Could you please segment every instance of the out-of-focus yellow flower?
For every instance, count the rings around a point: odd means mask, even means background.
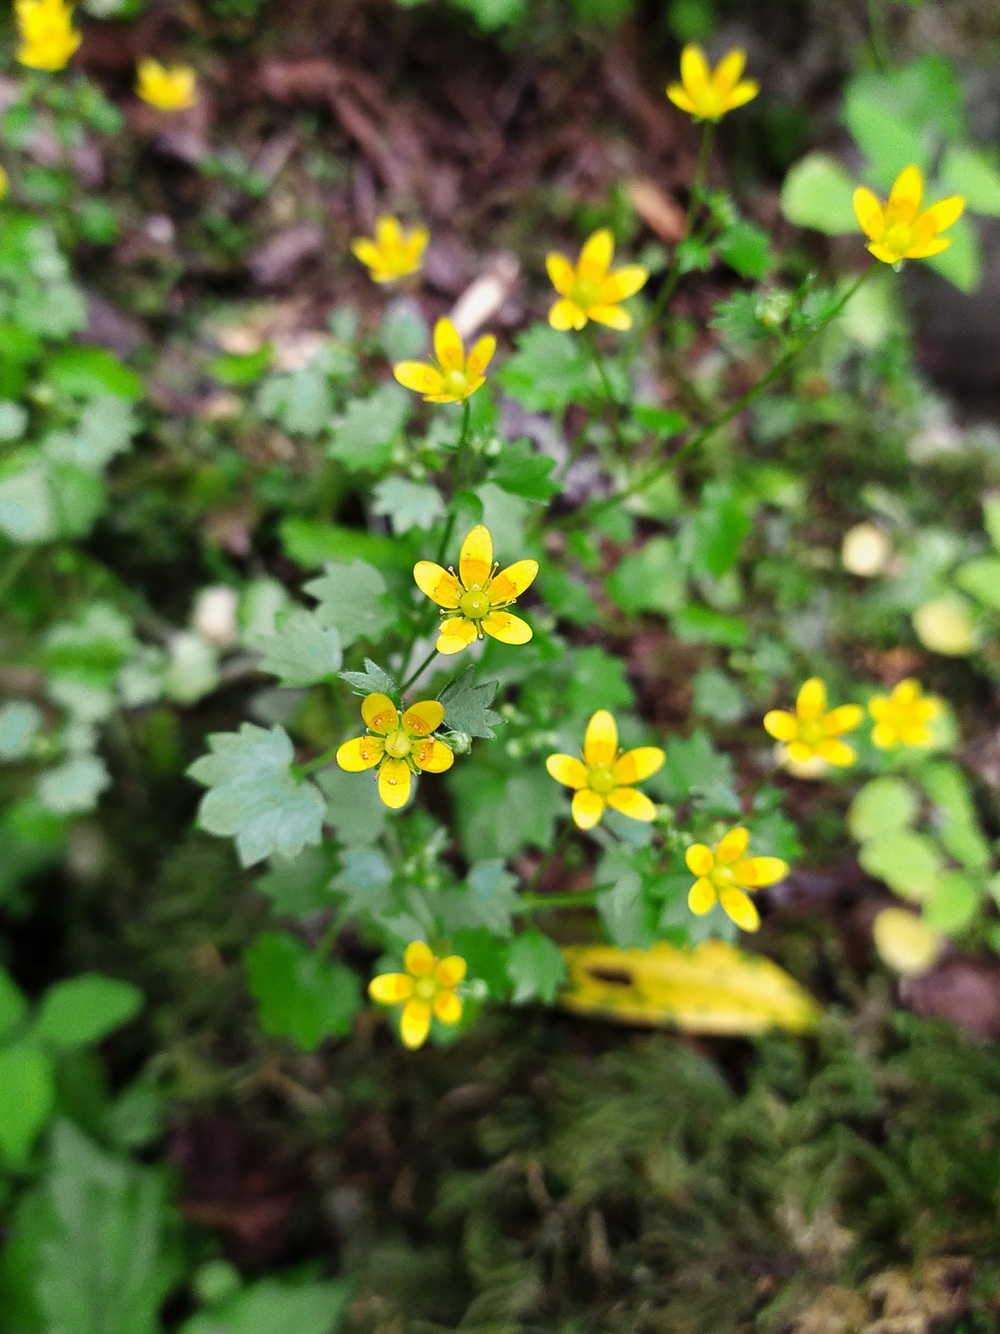
[[[162,111],[171,112],[188,109],[197,103],[196,77],[194,69],[187,65],[164,66],[152,57],[145,57],[139,60],[137,67],[136,93],[144,101]]]
[[[530,559],[520,560],[498,572],[494,562],[492,538],[486,526],[478,525],[468,533],[461,547],[458,574],[431,561],[419,561],[414,567],[414,579],[419,589],[440,607],[444,616],[436,646],[441,654],[455,654],[486,634],[500,642],[516,645],[527,643],[532,637],[532,629],[525,621],[505,610],[530,586],[538,573],[538,563]]]
[[[591,320],[619,330],[628,330],[632,324],[632,317],[619,303],[638,292],[648,280],[648,270],[638,265],[630,265],[612,272],[611,265],[614,253],[614,239],[610,230],[605,228],[594,232],[585,243],[575,267],[563,254],[553,252],[546,257],[546,266],[550,279],[561,299],[552,306],[548,318],[551,326],[558,330],[581,329]]]
[[[944,942],[941,937],[918,916],[901,908],[889,907],[878,913],[873,924],[873,936],[878,953],[887,965],[904,976],[917,976],[929,970],[941,954]]]
[[[9,186],[9,179],[7,173],[1,165],[0,168],[0,200],[7,194]]]
[[[745,104],[758,95],[759,86],[755,81],[741,79],[746,62],[746,53],[740,49],[734,49],[723,58],[713,72],[710,68],[703,49],[696,44],[688,44],[683,49],[680,62],[681,82],[668,85],[665,95],[679,108],[696,119],[716,122],[726,113]]]
[[[939,235],[960,217],[966,205],[962,196],[952,196],[940,201],[921,212],[924,184],[922,174],[917,166],[909,165],[899,174],[892,187],[885,206],[868,187],[858,187],[853,194],[854,210],[862,230],[869,239],[868,250],[878,260],[891,264],[907,259],[927,258],[945,250],[951,243],[951,238]]]
[[[743,930],[756,931],[760,924],[758,911],[746,892],[773,884],[785,878],[789,869],[786,862],[776,857],[746,857],[750,833],[743,826],[730,830],[712,849],[703,844],[694,844],[687,849],[685,856],[687,867],[697,878],[689,893],[688,906],[693,913],[704,916],[718,900],[728,916]]]
[[[424,252],[429,240],[429,233],[426,228],[418,227],[406,232],[394,216],[382,215],[377,218],[374,238],[360,237],[351,241],[352,252],[368,268],[370,277],[377,283],[387,283],[420,271]]]
[[[28,67],[53,72],[63,68],[78,48],[82,39],[81,34],[71,25],[74,6],[65,4],[63,0],[15,0],[15,19],[21,42],[16,54],[18,62]]]
[[[437,365],[414,361],[404,361],[394,366],[394,377],[405,387],[420,393],[430,402],[463,402],[485,382],[485,371],[496,349],[496,338],[490,334],[481,337],[466,356],[463,342],[454,325],[447,317],[436,322],[433,338]]]
[[[432,1014],[446,1025],[455,1025],[460,1021],[464,1004],[454,990],[466,977],[467,967],[465,959],[454,954],[439,960],[423,941],[409,944],[404,953],[405,973],[387,973],[376,976],[369,984],[369,996],[379,1004],[392,1005],[403,1004],[400,1032],[404,1045],[413,1050],[423,1045],[429,1032]]]
[[[950,656],[963,656],[973,651],[979,638],[972,609],[967,600],[955,595],[948,594],[923,604],[914,611],[912,618],[915,631],[922,644],[933,651]]]
[[[883,750],[892,750],[901,746],[924,747],[932,744],[932,734],[928,724],[941,715],[944,705],[938,697],[923,695],[920,683],[914,679],[907,679],[900,682],[888,696],[880,695],[873,696],[868,703],[868,710],[875,723],[871,738],[874,745]]]
[[[564,754],[551,754],[546,761],[547,771],[556,781],[574,790],[572,814],[576,826],[586,830],[596,826],[608,806],[633,819],[649,822],[655,819],[656,809],[652,801],[631,785],[653,775],[664,763],[664,751],[655,747],[643,747],[620,753],[617,724],[609,711],[600,710],[591,717],[587,726],[583,748],[583,760]]]
[[[824,682],[817,678],[809,678],[798,692],[795,714],[780,710],[768,711],[763,720],[764,729],[773,737],[784,744],[788,759],[795,765],[804,765],[815,756],[834,766],[848,766],[856,761],[856,752],[837,737],[858,727],[864,715],[860,706],[851,704],[828,710],[827,691]]]
[[[378,767],[378,791],[382,802],[394,810],[404,806],[410,796],[412,777],[419,772],[442,773],[453,765],[454,755],[450,747],[432,736],[444,720],[444,708],[437,700],[420,701],[401,713],[388,696],[374,692],[363,699],[361,710],[369,734],[343,743],[337,751],[336,759],[339,766],[348,772],[358,772]]]

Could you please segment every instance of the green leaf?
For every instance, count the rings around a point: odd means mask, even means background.
[[[517,350],[497,374],[498,383],[519,403],[530,412],[559,410],[590,394],[590,369],[585,352],[578,340],[543,323],[535,323],[516,338]]]
[[[0,707],[0,760],[11,761],[23,758],[30,753],[35,737],[43,719],[42,711],[29,701],[13,700]]]
[[[305,1051],[314,1051],[327,1036],[347,1034],[361,1006],[361,987],[357,976],[350,968],[323,959],[296,937],[284,932],[268,932],[260,935],[245,956],[250,989],[260,1008],[261,1027],[270,1035],[290,1038]]]
[[[622,558],[608,578],[606,586],[608,594],[621,609],[629,613],[654,612],[666,614],[678,611],[685,602],[686,574],[676,543],[672,538],[661,536],[650,539],[639,551],[630,553]]]
[[[985,870],[991,863],[992,857],[989,843],[982,833],[970,786],[963,772],[956,764],[942,761],[921,766],[919,781],[939,813],[938,834],[947,852],[969,870]]]
[[[386,478],[375,486],[372,493],[372,510],[375,514],[389,517],[393,533],[400,534],[414,528],[429,530],[445,512],[445,505],[438,489],[428,484],[419,483],[403,477],[394,476]]]
[[[19,1286],[27,1286],[43,1319],[42,1329],[63,1334],[160,1334],[159,1308],[178,1277],[165,1173],[119,1160],[100,1151],[69,1122],[59,1122],[53,1134],[51,1165],[38,1190],[26,1199],[16,1219],[13,1241],[20,1263],[7,1269]]]
[[[273,357],[273,349],[271,343],[265,342],[255,351],[243,354],[231,354],[218,356],[209,363],[208,373],[225,385],[233,387],[240,387],[256,383],[269,368]]]
[[[859,863],[871,875],[882,880],[901,896],[920,902],[928,900],[943,869],[943,860],[936,844],[929,837],[907,829],[898,829],[874,838],[862,844],[859,854]]]
[[[444,723],[449,729],[484,739],[495,739],[493,728],[504,723],[505,719],[489,707],[495,697],[498,686],[497,680],[474,684],[475,667],[469,666],[461,677],[449,683],[440,693],[437,700],[445,706]]]
[[[308,686],[333,678],[341,667],[342,659],[340,636],[337,628],[327,628],[319,612],[311,612],[301,608],[295,608],[277,615],[276,634],[257,641],[262,653],[258,666],[260,670],[278,677],[282,686],[297,687]]]
[[[95,1043],[130,1021],[142,1009],[143,995],[133,984],[94,974],[80,976],[57,983],[46,992],[34,1028],[34,1035],[58,1048],[71,1049]]]
[[[977,915],[982,898],[982,892],[972,880],[961,871],[948,871],[938,877],[923,904],[923,916],[926,924],[934,930],[947,934],[959,934],[973,922]]]
[[[620,657],[609,654],[602,647],[592,646],[567,655],[565,664],[568,674],[562,683],[563,689],[561,699],[568,714],[590,716],[594,709],[594,701],[599,700],[602,707],[612,710],[631,707],[634,701],[634,693],[628,681],[624,662]]]
[[[668,801],[678,804],[721,787],[732,789],[735,785],[735,773],[732,761],[729,756],[715,750],[707,733],[699,729],[688,738],[682,738],[675,735],[668,737],[664,746],[666,760],[658,778]]]
[[[644,897],[642,876],[632,863],[630,849],[617,844],[603,855],[598,865],[597,878],[602,883],[613,882],[612,887],[597,896],[596,905],[609,939],[616,946],[623,949],[635,947],[644,948],[652,943],[654,936],[649,908]]]
[[[746,698],[736,683],[722,671],[711,667],[698,672],[692,681],[693,693],[693,709],[696,715],[725,725],[738,722],[746,716],[748,706]]]
[[[27,426],[29,418],[26,410],[19,404],[7,399],[0,399],[0,442],[11,443],[21,438]]]
[[[66,394],[83,399],[97,399],[108,395],[131,402],[138,401],[143,395],[143,384],[140,377],[120,363],[114,355],[102,348],[90,347],[67,347],[53,353],[46,366],[46,378],[49,383]]]
[[[50,1059],[44,1051],[32,1043],[24,1043],[0,1049],[0,1151],[8,1162],[21,1169],[25,1166],[36,1139],[51,1115],[55,1100],[55,1088]]]
[[[535,930],[530,930],[512,940],[507,951],[507,973],[514,987],[512,1002],[519,1005],[536,998],[550,1004],[568,975],[559,947],[547,936]]]
[[[120,398],[105,395],[96,398],[87,404],[72,436],[72,451],[64,456],[66,460],[92,471],[99,471],[113,458],[129,449],[138,426],[132,405]],[[45,450],[50,457],[55,457],[50,445]]]
[[[676,409],[664,408],[658,405],[637,403],[633,406],[632,415],[643,427],[657,435],[662,441],[675,435],[687,427],[688,419]]]
[[[560,483],[549,478],[556,461],[535,451],[530,441],[526,439],[519,439],[505,445],[490,475],[490,480],[508,493],[533,501],[546,502],[560,491]]]
[[[981,254],[977,235],[969,219],[963,216],[948,229],[947,236],[953,241],[949,248],[921,262],[926,264],[962,291],[969,294],[978,287],[981,271]]]
[[[919,809],[919,797],[911,785],[902,779],[887,776],[871,780],[860,789],[848,810],[847,823],[852,836],[862,843],[888,833],[911,826]]]
[[[448,776],[449,790],[456,805],[463,848],[469,861],[497,858],[507,860],[526,846],[547,847],[552,840],[555,821],[566,810],[565,791],[552,781],[543,768],[522,772],[510,777],[458,763]]]
[[[259,384],[254,402],[261,415],[268,419],[277,421],[289,434],[315,437],[329,424],[333,413],[333,397],[323,357],[314,357],[306,366],[290,374],[269,375]]]
[[[100,795],[110,784],[111,780],[104,761],[97,756],[87,755],[69,759],[61,764],[42,773],[37,779],[35,789],[39,800],[46,809],[58,814],[82,813],[93,809],[96,805]]]
[[[48,473],[38,454],[34,452],[23,461],[25,465],[0,476],[0,531],[13,542],[24,545],[48,541],[58,534],[57,514],[48,482]]]
[[[724,261],[741,276],[756,280],[764,278],[773,265],[770,235],[748,221],[741,221],[725,230],[718,243],[719,252]]]
[[[464,922],[459,925],[470,927],[484,926],[497,935],[506,937],[512,934],[512,917],[517,913],[519,901],[517,892],[518,878],[506,870],[502,861],[498,859],[476,863],[467,875],[468,897],[473,901],[475,921]]]
[[[262,1278],[208,1313],[195,1315],[182,1325],[179,1334],[333,1334],[341,1328],[354,1286],[347,1280],[321,1283],[315,1282],[295,1286],[287,1285],[275,1278]]]
[[[827,154],[817,152],[809,154],[789,169],[782,187],[780,202],[782,213],[793,225],[820,231],[830,235],[857,233],[860,229],[854,212],[852,199],[855,182],[838,161]]]
[[[391,382],[379,386],[368,398],[354,399],[333,431],[327,446],[328,453],[350,471],[380,472],[391,458],[393,446],[400,434],[411,409],[411,396],[398,384]]]
[[[707,573],[716,578],[721,578],[737,564],[742,543],[750,531],[751,525],[744,503],[730,484],[721,482],[710,482],[703,488],[698,509],[691,517],[681,533],[681,556],[696,573]]]
[[[996,551],[1000,552],[1000,496],[994,494],[986,497],[983,502],[984,524],[993,546]]]
[[[293,859],[305,846],[320,844],[325,807],[321,794],[310,781],[297,779],[291,771],[295,751],[287,734],[279,725],[267,730],[245,722],[237,733],[214,733],[208,739],[212,753],[199,758],[187,771],[189,777],[211,789],[202,799],[198,811],[198,826],[211,834],[234,837],[241,864],[248,867],[274,853]]]
[[[304,591],[319,602],[315,614],[320,624],[338,630],[343,648],[347,648],[360,639],[377,640],[394,621],[396,613],[387,592],[387,584],[380,572],[365,561],[355,560],[348,565],[328,564],[322,576],[305,584]]]
[[[277,857],[266,873],[258,877],[254,883],[255,889],[269,900],[273,914],[278,917],[305,917],[330,908],[335,899],[329,886],[338,862],[330,845],[323,845],[318,848],[306,848],[293,862]]]
[[[279,535],[283,550],[288,558],[304,568],[318,568],[330,561],[348,562],[355,559],[387,567],[400,564],[400,540],[386,535],[369,533],[359,529],[312,520],[300,515],[289,515],[279,523]]]
[[[0,967],[0,1041],[5,1040],[22,1020],[27,1012],[27,1003],[21,991],[7,971]]]
[[[717,645],[728,648],[742,648],[747,644],[748,628],[745,620],[739,617],[724,614],[706,606],[690,603],[673,616],[673,628],[678,638],[685,643],[703,643]]]
[[[332,765],[317,776],[317,782],[327,799],[327,821],[340,842],[349,846],[374,844],[383,833],[388,817],[388,809],[379,798],[376,784],[370,780],[366,782],[363,775],[350,774]],[[372,693],[368,690],[359,693]]]
[[[969,212],[996,217],[1000,216],[1000,172],[987,154],[966,144],[951,144],[946,148],[938,178],[939,189],[945,193],[963,195]]]
[[[954,581],[959,588],[975,597],[986,606],[1000,611],[1000,555],[979,558],[961,566],[954,572]]]
[[[371,659],[365,658],[365,672],[340,672],[339,677],[347,683],[356,695],[363,696],[373,693],[384,693],[396,698],[398,689],[394,679]]]

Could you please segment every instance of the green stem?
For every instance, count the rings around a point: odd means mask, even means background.
[[[598,371],[606,401],[611,410],[611,428],[615,444],[620,454],[624,453],[625,446],[621,431],[619,417],[619,404],[611,385],[604,362],[597,348],[592,326],[588,324],[583,331],[583,340]]]
[[[471,406],[468,397],[463,404],[463,415],[460,433],[455,455],[452,477],[452,493],[447,520],[437,554],[437,563],[442,564],[452,537],[457,516],[456,498],[459,493],[463,469],[464,455],[469,433]]]
[[[772,383],[782,374],[801,352],[813,342],[841,312],[864,283],[879,266],[876,262],[868,268],[851,286],[820,323],[794,341],[781,357],[744,394],[722,413],[699,430],[666,460],[641,474],[622,491],[591,507],[587,515],[591,519],[605,510],[619,505],[626,499],[643,491],[672,470],[683,460],[702,446],[721,429],[744,410]],[[579,522],[579,516],[572,516],[574,523]]]
[[[300,779],[329,765],[335,758],[339,744],[314,759],[299,765],[292,766],[292,773]]]
[[[422,673],[438,655],[438,651],[435,646],[427,656],[410,674],[400,687],[400,691],[401,697],[406,690]]]
[[[891,63],[888,54],[888,36],[885,9],[881,0],[868,0],[867,11],[869,34],[869,45],[876,65],[883,74],[888,71]]]
[[[522,904],[528,899],[534,897],[532,893],[538,886],[546,872],[559,854],[563,850],[574,827],[572,823],[567,823],[556,842],[542,859],[531,879],[525,887],[525,893],[521,897]]]
[[[4,599],[11,588],[18,580],[32,557],[33,551],[32,547],[24,546],[14,550],[5,563],[4,569],[0,575],[0,599]]]
[[[527,894],[519,896],[518,911],[525,914],[537,911],[557,910],[562,908],[585,907],[593,906],[599,893],[607,887],[603,886],[595,889],[561,894]]]

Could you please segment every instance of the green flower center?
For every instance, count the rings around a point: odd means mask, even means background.
[[[468,379],[464,372],[459,370],[450,370],[444,374],[444,386],[446,391],[457,396],[464,396],[468,387]]]
[[[889,228],[882,240],[882,244],[898,256],[903,257],[913,244],[912,226],[908,225],[898,224]]]
[[[736,878],[732,871],[729,867],[716,865],[711,872],[709,877],[716,889],[720,892],[732,888],[736,883]]]
[[[398,729],[388,734],[385,741],[385,754],[393,758],[404,758],[411,752],[411,740],[402,729]]]
[[[463,615],[471,620],[477,620],[487,615],[490,609],[490,602],[489,598],[484,590],[474,589],[463,593],[459,603],[459,607]]]
[[[588,784],[591,790],[600,795],[605,796],[617,786],[613,772],[613,765],[602,765],[588,769]]]
[[[822,720],[799,722],[797,741],[810,746],[816,746],[825,736]]]
[[[414,995],[421,1000],[430,1001],[434,998],[438,990],[438,985],[435,979],[431,976],[424,976],[417,979],[414,984]]]
[[[573,284],[571,299],[580,309],[587,311],[600,304],[599,295],[600,283],[592,279],[578,279]]]

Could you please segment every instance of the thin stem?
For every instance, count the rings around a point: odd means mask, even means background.
[[[641,474],[622,491],[591,507],[587,516],[592,518],[609,508],[619,505],[627,498],[640,493],[671,471],[685,458],[697,450],[754,401],[762,391],[781,375],[800,353],[816,339],[840,313],[864,283],[878,267],[877,263],[870,266],[851,286],[820,323],[798,338],[774,364],[738,399],[718,416],[699,430],[666,460]],[[574,522],[578,522],[578,516],[574,516]]]
[[[452,493],[447,520],[437,554],[437,563],[442,564],[452,537],[457,516],[456,498],[459,492],[463,469],[464,455],[469,433],[471,406],[469,399],[466,399],[463,405],[463,415],[460,433],[455,455],[452,477]]]
[[[292,772],[300,779],[329,765],[335,758],[339,744],[311,760],[299,765],[292,766]]]
[[[869,34],[869,45],[875,62],[879,70],[884,73],[890,68],[890,60],[888,54],[888,36],[886,16],[882,0],[868,0],[867,11]]]
[[[400,692],[401,696],[406,690],[423,672],[438,655],[438,651],[435,646],[427,656],[410,674],[400,687]]]
[[[7,560],[0,576],[0,599],[5,598],[10,589],[18,580],[32,557],[33,549],[27,546],[22,546],[14,550]]]
[[[574,827],[572,823],[566,823],[558,839],[541,861],[535,872],[525,888],[525,893],[521,897],[522,903],[533,896],[532,892],[536,889],[546,872],[559,854],[563,850]]]
[[[557,894],[526,894],[520,896],[517,911],[525,913],[554,910],[565,908],[593,906],[598,895],[608,887],[601,886],[590,890]]]
[[[619,421],[619,404],[611,385],[604,362],[597,348],[592,328],[589,324],[583,330],[583,340],[597,369],[607,403],[611,410],[611,427],[614,440],[619,453],[624,453],[624,444]]]

